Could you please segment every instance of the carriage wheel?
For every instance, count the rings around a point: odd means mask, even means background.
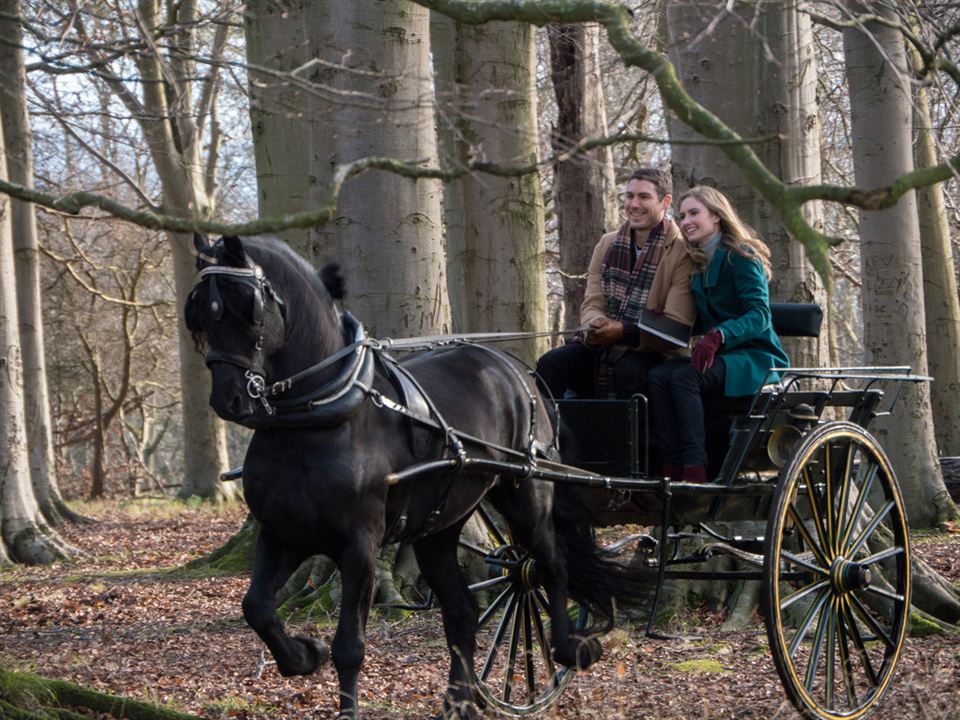
[[[910,606],[910,566],[909,533],[901,494],[888,458],[870,434],[851,422],[834,422],[820,427],[804,437],[781,472],[772,513],[768,520],[764,566],[764,605],[769,642],[776,667],[791,702],[807,718],[861,718],[873,709],[889,686],[905,640]]]
[[[489,579],[471,585],[471,589],[489,602],[481,603],[474,667],[477,692],[486,706],[506,715],[517,717],[535,714],[549,708],[558,698],[574,675],[574,669],[556,664],[552,657],[549,643],[550,625],[546,594],[540,585],[535,562],[524,548],[508,543],[491,515],[482,507],[477,511],[496,549],[489,551],[461,543],[461,547],[473,553],[483,553],[489,570]],[[587,611],[572,603],[569,610],[572,627],[582,631],[587,625]]]

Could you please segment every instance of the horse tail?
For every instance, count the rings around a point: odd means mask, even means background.
[[[649,574],[638,568],[631,568],[603,555],[595,540],[592,520],[581,498],[581,488],[569,485],[557,484],[554,489],[554,502],[553,519],[559,547],[565,560],[568,577],[568,594],[574,600],[589,609],[591,613],[607,622],[600,630],[605,633],[612,628],[614,619],[613,600],[634,602],[648,594],[651,580]]]

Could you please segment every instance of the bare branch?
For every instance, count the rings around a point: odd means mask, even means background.
[[[79,274],[70,259],[56,253],[44,246],[40,246],[40,251],[47,257],[65,269],[70,275],[82,288],[93,296],[111,304],[127,307],[143,308],[147,309],[159,306],[170,305],[170,301],[156,301],[148,303],[144,303],[110,295],[93,286]]]
[[[116,164],[83,139],[65,119],[55,106],[43,95],[34,89],[34,95],[37,99],[48,111],[53,119],[83,148],[100,162],[111,170],[140,198],[143,203],[153,210],[160,210],[144,192],[138,183]]]
[[[415,0],[418,4],[467,24],[477,24],[497,20],[511,20],[541,25],[551,22],[597,22],[605,28],[610,43],[627,65],[639,67],[650,72],[658,86],[665,105],[682,121],[706,139],[716,141],[742,140],[739,135],[712,113],[694,100],[683,88],[671,63],[662,53],[647,48],[632,34],[629,11],[621,5],[603,0],[423,0]],[[827,249],[842,240],[830,237],[810,226],[802,214],[803,203],[818,199],[831,200],[868,209],[878,209],[891,206],[909,189],[942,181],[953,176],[960,165],[960,155],[945,163],[907,174],[886,187],[869,190],[821,185],[810,187],[788,186],[767,169],[747,143],[732,142],[718,145],[719,149],[739,168],[760,194],[778,210],[789,232],[803,244],[812,263],[829,288],[831,284]],[[856,18],[854,22],[862,22],[871,18]],[[879,22],[889,22],[884,18],[875,18]]]

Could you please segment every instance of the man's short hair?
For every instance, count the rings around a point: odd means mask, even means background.
[[[642,167],[633,171],[628,181],[631,180],[644,180],[649,182],[654,185],[657,190],[658,197],[661,201],[668,194],[672,195],[672,177],[669,171],[653,167]]]

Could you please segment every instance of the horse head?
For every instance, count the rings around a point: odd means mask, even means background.
[[[241,238],[226,236],[210,245],[203,235],[194,234],[200,280],[190,293],[185,308],[185,321],[198,346],[207,348],[205,360],[213,379],[210,404],[221,418],[242,424],[258,410],[267,379],[275,375],[274,358],[284,345],[286,332],[286,306],[280,294],[271,283],[264,265],[270,260],[269,254],[259,254],[255,261]]]

